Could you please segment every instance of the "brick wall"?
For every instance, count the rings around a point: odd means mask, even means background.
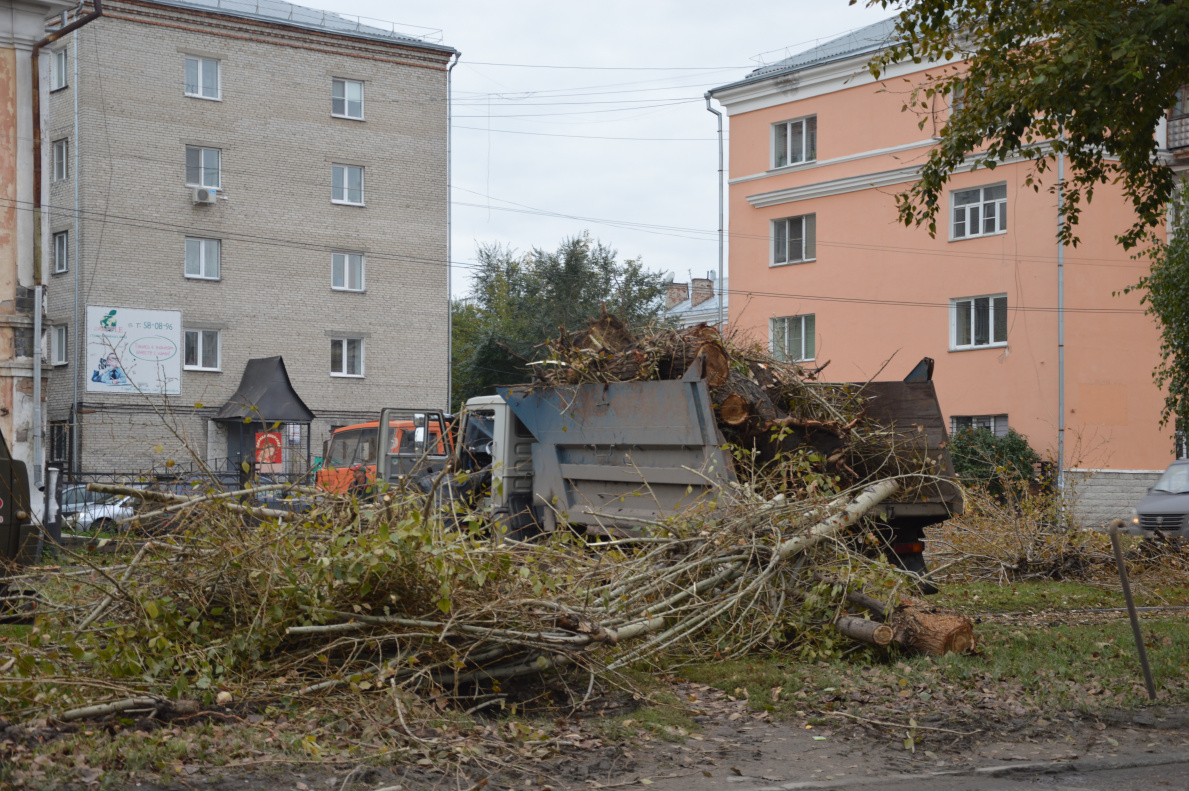
[[[1072,492],[1074,517],[1078,524],[1091,528],[1099,528],[1116,518],[1125,519],[1164,471],[1130,470],[1073,470],[1067,471],[1067,481]]]
[[[70,272],[49,276],[48,324],[70,324],[71,364],[53,368],[49,388],[49,420],[69,419],[75,375],[83,404],[81,446],[83,469],[140,468],[177,444],[143,396],[86,393],[89,359],[74,369],[75,278],[78,274],[80,321],[87,304],[182,311],[185,326],[221,330],[221,372],[183,372],[181,395],[153,402],[178,416],[196,453],[224,452],[207,427],[208,416],[235,391],[248,358],[283,355],[294,388],[314,413],[333,416],[315,424],[315,452],[337,413],[372,414],[390,405],[441,408],[447,401],[446,74],[447,52],[335,36],[169,7],[112,0],[105,16],[65,42],[79,62],[78,85],[70,63],[70,87],[50,94],[49,139],[71,138],[71,177],[50,188],[51,230],[73,233]],[[185,145],[221,148],[223,199],[211,206],[195,206],[185,183]],[[184,278],[184,239],[188,235],[222,239],[221,279],[207,281]],[[220,60],[221,102],[184,97],[184,57],[188,53]],[[364,379],[330,377],[330,335],[364,337]],[[366,207],[331,205],[332,162],[364,166]],[[331,251],[365,254],[365,293],[331,291]],[[364,80],[364,122],[331,117],[331,78]],[[80,179],[81,220],[73,216],[74,179]],[[74,140],[73,91],[78,90],[80,134]],[[76,173],[72,153],[77,145],[81,163]]]

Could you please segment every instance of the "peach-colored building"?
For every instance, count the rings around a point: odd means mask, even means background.
[[[890,19],[753,72],[747,78],[711,91],[730,117],[729,171],[730,323],[793,357],[828,365],[823,377],[841,382],[904,376],[921,357],[934,357],[936,390],[951,426],[981,425],[1003,434],[1008,426],[1026,435],[1040,454],[1056,459],[1060,424],[1059,391],[1057,198],[1044,188],[1037,193],[1024,182],[1035,170],[1026,162],[963,171],[954,176],[938,214],[936,235],[898,223],[894,195],[912,184],[949,113],[944,98],[924,117],[902,109],[910,84],[921,82],[929,68],[911,64],[898,65],[876,82],[864,66],[893,32]],[[1120,193],[1100,188],[1081,216],[1078,247],[1064,249],[1064,467],[1081,478],[1083,522],[1125,512],[1174,456],[1173,428],[1158,425],[1163,397],[1151,380],[1159,350],[1158,327],[1143,311],[1137,295],[1114,295],[1141,277],[1145,267],[1114,243],[1114,236],[1131,225],[1133,214]],[[1089,482],[1079,471],[1100,470]]]

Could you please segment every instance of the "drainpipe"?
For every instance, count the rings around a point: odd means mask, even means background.
[[[41,381],[42,377],[42,346],[44,285],[39,284],[34,286],[34,322],[33,333],[35,346],[33,352],[33,380],[32,384],[33,408],[33,484],[35,488],[42,486],[42,448],[43,438],[41,429],[42,421],[41,401],[42,395]]]
[[[452,410],[452,354],[453,350],[452,333],[453,326],[451,289],[452,285],[452,127],[451,74],[461,57],[461,53],[456,51],[454,59],[447,71],[447,204],[446,208],[447,230],[447,316],[448,320],[447,347],[447,372],[446,413]]]
[[[725,297],[724,274],[724,160],[722,112],[714,109],[711,105],[711,93],[707,92],[704,96],[707,110],[717,115],[718,150],[718,297],[717,327],[721,333],[724,321],[723,312],[723,305]]]
[[[1064,475],[1066,414],[1065,407],[1065,348],[1064,325],[1064,241],[1060,236],[1065,224],[1062,189],[1064,161],[1063,153],[1059,150],[1057,155],[1058,179],[1057,185],[1058,233],[1057,272],[1058,372],[1058,407],[1059,411],[1057,463],[1057,479],[1059,491],[1064,491],[1065,487]],[[1059,133],[1059,142],[1063,133]]]

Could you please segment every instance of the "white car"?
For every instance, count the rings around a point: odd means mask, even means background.
[[[127,527],[120,524],[120,520],[133,516],[134,512],[134,498],[113,496],[108,499],[84,504],[72,514],[64,515],[65,527],[77,534],[93,535],[106,532],[113,533]]]

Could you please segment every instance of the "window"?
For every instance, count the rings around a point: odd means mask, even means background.
[[[817,119],[814,115],[809,117],[778,123],[773,126],[773,166],[777,168],[816,160]]]
[[[49,437],[47,444],[48,461],[52,463],[65,463],[69,466],[72,447],[72,424],[67,420],[50,421],[48,425]],[[80,490],[85,493],[85,488],[73,487],[65,490],[62,496],[63,506],[69,505],[68,498],[80,498]]]
[[[363,376],[363,339],[358,338],[331,339],[331,376],[340,376],[359,377]]]
[[[1006,231],[1006,184],[955,191],[951,193],[953,211],[952,240],[989,235]]]
[[[53,156],[53,181],[57,182],[67,179],[69,175],[68,158],[68,152],[69,148],[68,139],[62,139],[53,142],[52,146]]]
[[[772,266],[815,260],[816,255],[816,214],[773,220],[772,249]]]
[[[785,361],[812,361],[815,356],[815,314],[770,319],[771,351],[777,359]]]
[[[67,87],[67,73],[68,51],[65,47],[52,53],[50,63],[50,88],[52,92]]]
[[[185,330],[184,368],[188,370],[209,370],[216,371],[220,370],[220,332],[216,330]]]
[[[53,233],[53,249],[54,253],[53,262],[53,274],[59,274],[64,273],[68,271],[69,259],[69,232],[63,232]]]
[[[955,350],[1006,345],[1007,325],[1007,295],[992,295],[951,300],[951,350]]]
[[[334,253],[332,257],[332,288],[336,290],[359,291],[364,291],[364,258],[362,254]]]
[[[363,82],[359,81],[340,79],[334,79],[332,85],[332,116],[363,120]]]
[[[995,437],[1003,437],[1007,435],[1008,429],[1008,415],[1004,414],[997,415],[961,416],[951,416],[951,434],[956,434],[961,431],[973,429],[984,429],[990,431]]]
[[[358,166],[340,165],[333,165],[332,186],[332,202],[356,205],[363,205],[363,168]]]
[[[190,278],[219,280],[220,276],[221,241],[213,239],[185,238],[185,277]]]
[[[221,184],[221,153],[220,149],[186,146],[186,185],[189,186],[219,189]]]
[[[208,99],[220,99],[220,85],[219,64],[218,60],[193,56],[185,56],[185,94],[189,96]]]
[[[52,327],[52,332],[50,342],[50,354],[51,364],[55,366],[67,365],[68,335],[68,329],[67,325],[57,325]]]
[[[1189,116],[1189,87],[1182,87],[1176,91],[1174,104],[1170,112],[1170,118],[1175,119]]]

